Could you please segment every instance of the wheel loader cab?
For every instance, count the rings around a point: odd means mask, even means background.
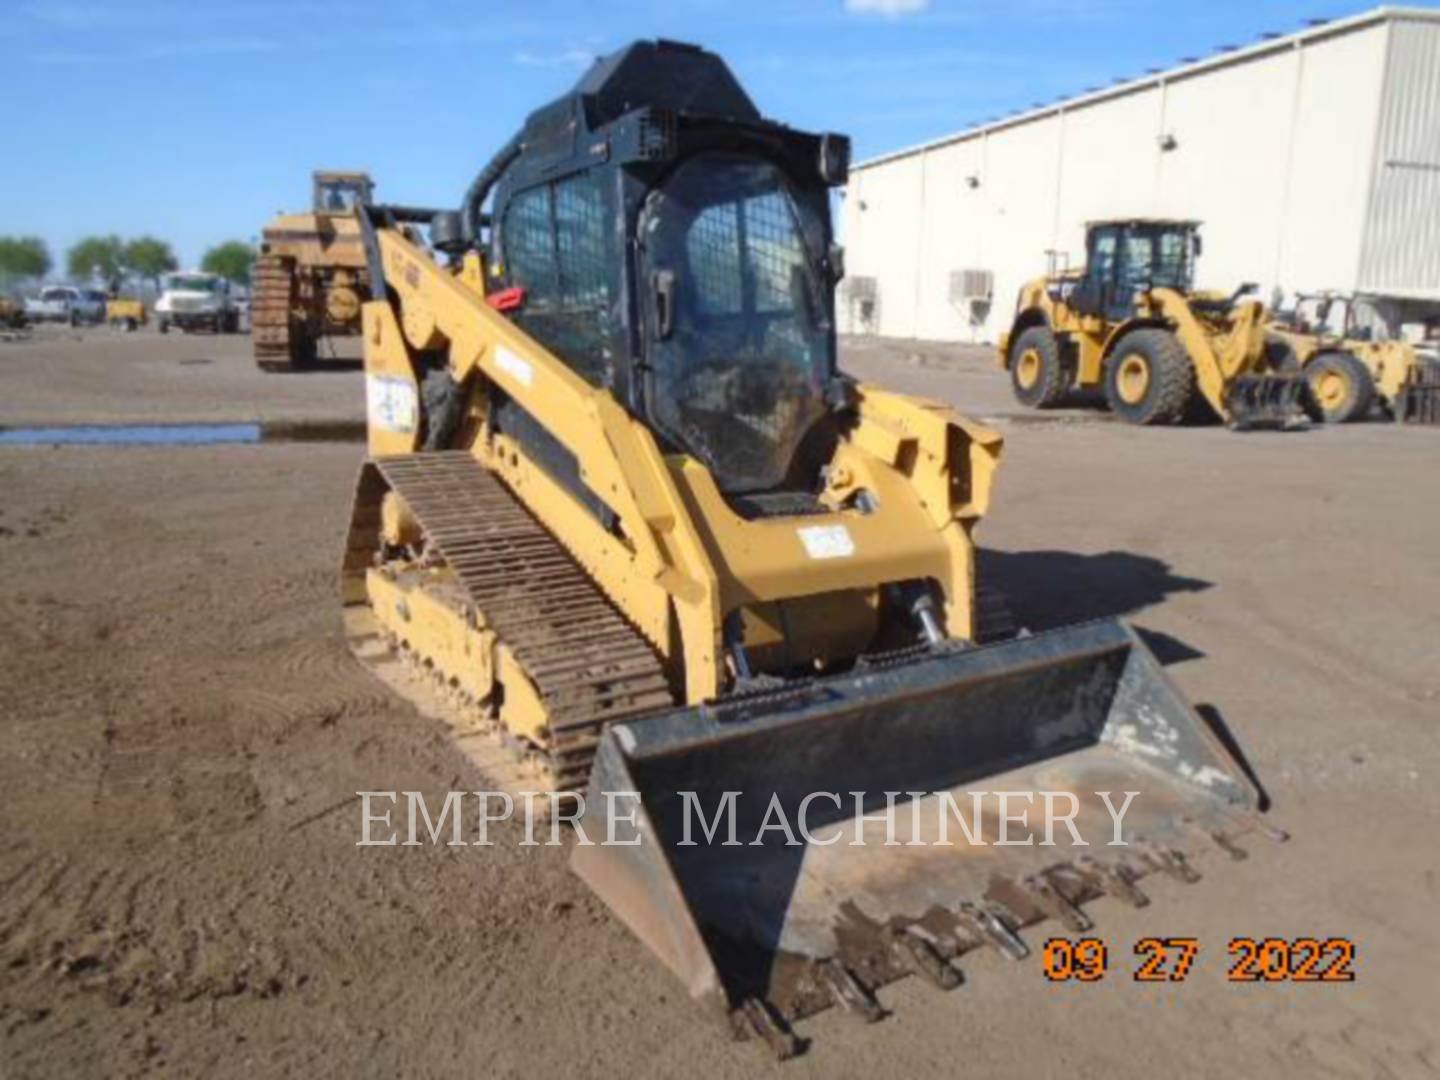
[[[1093,223],[1087,231],[1087,255],[1084,275],[1072,293],[1070,304],[1080,314],[1119,322],[1136,315],[1135,294],[1155,288],[1167,288],[1186,295],[1193,290],[1193,258],[1199,251],[1198,222],[1129,221]]]

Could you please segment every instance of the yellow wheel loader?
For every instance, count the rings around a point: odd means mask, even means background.
[[[354,652],[374,673],[452,729],[458,745],[501,790],[571,792],[557,804],[575,824],[574,869],[718,1018],[784,1056],[796,1051],[795,1021],[831,1005],[874,1020],[879,987],[912,972],[945,989],[960,983],[957,957],[981,946],[1024,958],[1023,928],[1048,917],[1075,931],[1091,926],[1081,905],[1104,894],[1141,905],[1143,874],[1193,879],[1195,863],[1261,826],[1256,787],[1176,691],[1141,640],[1116,620],[981,645],[973,530],[989,505],[1001,438],[944,405],[853,382],[837,369],[834,296],[842,255],[833,242],[829,190],[847,178],[849,141],[765,121],[720,58],[690,45],[636,43],[596,63],[569,94],[536,111],[477,176],[458,211],[357,208],[376,296],[363,309],[369,441],[343,564],[344,621]],[[1058,799],[1096,846],[997,846],[994,809],[969,810],[987,790]],[[955,807],[972,818],[945,843],[887,845],[885,811],[931,838]],[[1113,846],[1109,799],[1134,800]]]
[[[1136,424],[1174,424],[1208,409],[1233,429],[1305,427],[1307,384],[1295,375],[1269,370],[1262,304],[1246,297],[1255,286],[1243,286],[1230,296],[1193,289],[1193,261],[1200,252],[1199,222],[1184,220],[1130,219],[1094,222],[1087,227],[1085,266],[1082,270],[1048,274],[1021,287],[1012,328],[1000,339],[998,364],[1009,371],[1017,400],[1033,408],[1054,407],[1072,390],[1102,390],[1110,409],[1123,419]]]
[[[1302,373],[1309,385],[1315,417],[1334,424],[1365,418],[1377,404],[1389,417],[1403,422],[1440,423],[1437,392],[1430,388],[1440,380],[1434,364],[1419,356],[1414,346],[1402,340],[1374,340],[1368,328],[1357,326],[1354,298],[1336,292],[1297,294],[1291,307],[1274,315],[1265,328],[1271,365],[1277,370]]]
[[[252,346],[257,366],[269,372],[287,372],[310,366],[315,360],[321,337],[352,336],[360,332],[360,308],[370,295],[366,264],[353,209],[373,199],[373,182],[366,172],[317,171],[312,176],[312,209],[309,213],[281,214],[266,225],[252,273],[251,321]]]

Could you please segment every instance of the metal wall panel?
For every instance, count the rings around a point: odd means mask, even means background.
[[[1393,295],[1440,300],[1440,23],[1399,17],[1391,25],[1388,67],[1380,113],[1372,185],[1359,276],[1362,290]]]
[[[1365,31],[1321,41],[1298,50],[1299,75],[1284,204],[1273,272],[1274,283],[1286,291],[1349,290],[1356,288],[1389,33],[1382,22]]]

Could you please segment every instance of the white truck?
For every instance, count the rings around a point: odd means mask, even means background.
[[[166,275],[162,281],[162,292],[154,308],[157,327],[162,335],[174,327],[186,332],[203,329],[218,333],[235,333],[240,327],[240,310],[232,295],[229,281],[219,275],[197,271],[187,271]]]
[[[24,302],[25,315],[30,322],[61,322],[76,326],[82,323],[98,323],[104,321],[106,301],[105,294],[97,290],[70,286],[50,286],[42,289],[37,296],[28,298]]]

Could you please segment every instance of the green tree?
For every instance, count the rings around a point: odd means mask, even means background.
[[[7,285],[13,281],[29,278],[43,278],[51,270],[52,262],[48,248],[41,238],[33,236],[0,236],[0,286]]]
[[[237,284],[250,285],[251,271],[256,255],[254,248],[245,242],[232,240],[220,244],[209,249],[203,256],[201,268],[210,273],[218,274]]]
[[[125,272],[124,250],[125,246],[117,235],[85,237],[67,251],[67,269],[70,276],[77,280],[100,279],[112,288],[117,288]]]
[[[155,237],[146,235],[130,240],[124,244],[122,255],[122,266],[126,272],[150,281],[158,289],[160,276],[178,269],[178,261],[170,245],[166,242]]]

